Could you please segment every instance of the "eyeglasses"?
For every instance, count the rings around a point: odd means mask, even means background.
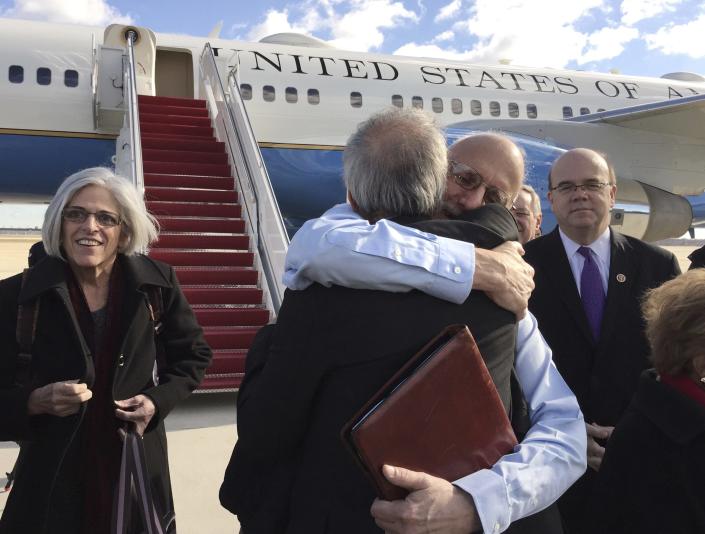
[[[90,212],[80,207],[66,207],[62,212],[63,219],[75,223],[84,223],[87,219],[89,215],[93,215],[98,225],[102,227],[113,227],[121,224],[121,220],[119,216],[113,213],[105,211]]]
[[[484,184],[485,190],[483,200],[485,203],[498,204],[505,206],[509,209],[512,204],[512,198],[510,194],[494,186],[487,184],[482,175],[469,165],[452,160],[449,160],[449,174],[457,185],[468,191],[474,191]]]
[[[552,191],[557,191],[558,193],[565,194],[573,193],[580,189],[587,192],[600,192],[604,187],[613,185],[607,182],[598,182],[594,181],[592,182],[588,182],[581,184],[577,184],[565,182],[561,183],[549,190]]]

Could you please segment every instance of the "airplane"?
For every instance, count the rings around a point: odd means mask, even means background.
[[[612,223],[626,233],[649,240],[680,236],[692,225],[705,222],[705,120],[705,77],[690,73],[671,73],[659,79],[620,75],[504,65],[473,65],[456,61],[341,51],[318,39],[298,34],[275,34],[256,43],[161,33],[135,28],[145,41],[152,40],[155,48],[139,61],[140,92],[157,96],[203,98],[199,83],[199,58],[209,42],[222,78],[235,75],[289,235],[293,234],[303,222],[346,198],[342,182],[342,148],[355,127],[372,113],[391,106],[424,108],[445,128],[449,142],[473,131],[497,130],[510,134],[527,153],[527,180],[540,194],[544,211],[544,232],[551,229],[555,221],[545,198],[547,168],[562,150],[577,145],[605,151],[617,170],[619,188]],[[96,87],[102,82],[120,91],[118,78],[101,79],[101,51],[115,45],[108,37],[124,27],[89,27],[0,18],[0,202],[47,202],[64,177],[87,166],[112,165],[120,125],[96,113]]]

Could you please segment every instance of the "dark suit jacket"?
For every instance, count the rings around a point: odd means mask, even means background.
[[[513,315],[497,307],[482,293],[474,292],[463,305],[454,305],[415,291],[401,294],[315,285],[304,291],[287,291],[276,327],[269,327],[255,340],[260,347],[271,343],[269,354],[248,356],[248,372],[253,371],[238,402],[239,439],[226,473],[220,496],[224,506],[238,515],[247,534],[262,532],[350,533],[379,532],[368,510],[375,496],[372,487],[342,445],[339,434],[344,424],[395,371],[428,340],[449,324],[464,323],[470,326],[507,410],[510,406],[510,379],[514,355],[515,321]],[[483,233],[472,222],[455,223],[455,227],[475,228],[470,234]],[[453,225],[453,221],[439,221],[440,226]]]
[[[536,270],[535,279],[536,286],[529,303],[530,311],[536,316],[541,332],[553,351],[553,356],[560,372],[577,397],[586,421],[611,426],[615,425],[626,409],[635,391],[641,372],[650,366],[648,360],[649,348],[643,330],[640,302],[645,291],[657,286],[679,274],[680,270],[675,256],[669,252],[634,238],[611,231],[611,253],[607,296],[599,343],[592,338],[573,274],[557,228],[552,232],[527,243],[525,259]],[[587,472],[564,496],[559,503],[569,533],[586,532],[583,515],[587,496],[594,472],[589,467]]]
[[[593,532],[605,534],[702,534],[705,530],[705,454],[705,407],[668,385],[657,381],[655,371],[646,371],[642,376],[637,392],[630,406],[613,433],[596,481],[590,514],[594,522]]]

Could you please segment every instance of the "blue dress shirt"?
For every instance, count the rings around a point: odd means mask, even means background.
[[[554,366],[550,349],[538,330],[536,319],[529,313],[518,325],[515,368],[528,405],[532,426],[525,438],[512,453],[503,457],[492,467],[461,478],[453,483],[472,496],[485,533],[502,533],[512,522],[546,508],[583,474],[586,468],[586,434],[583,417],[575,397]],[[433,235],[384,220],[372,225],[360,217],[345,203],[328,210],[321,218],[306,222],[293,238],[287,254],[284,284],[291,289],[303,289],[314,283],[400,292],[416,289],[451,302],[461,303],[469,296],[474,270],[474,245]]]

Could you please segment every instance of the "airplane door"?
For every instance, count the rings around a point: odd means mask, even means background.
[[[178,51],[157,49],[156,56],[155,79],[156,77],[156,96],[176,97],[187,98],[194,98],[193,63],[191,53],[187,51]]]

